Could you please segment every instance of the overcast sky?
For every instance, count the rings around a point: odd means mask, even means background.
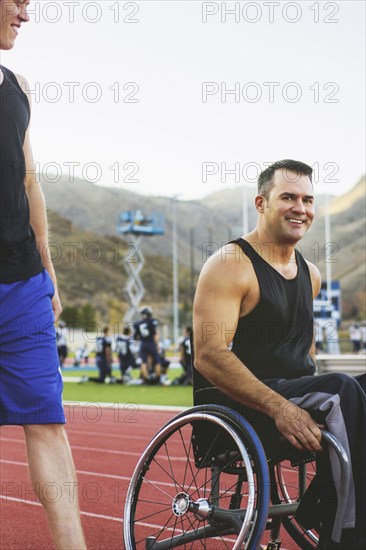
[[[21,28],[14,50],[1,53],[1,63],[24,75],[29,81],[33,99],[32,139],[34,154],[43,175],[57,184],[58,174],[77,175],[104,185],[115,185],[146,194],[179,195],[183,198],[199,198],[218,189],[252,183],[265,164],[283,158],[296,158],[315,166],[315,190],[340,194],[353,186],[365,171],[365,53],[365,3],[361,1],[315,2],[311,1],[291,2],[110,1],[32,0],[29,9],[31,21]]]

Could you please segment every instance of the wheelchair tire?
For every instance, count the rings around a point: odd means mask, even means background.
[[[269,501],[269,477],[267,464],[263,449],[253,429],[244,419],[229,409],[209,405],[192,408],[176,416],[161,429],[146,448],[139,461],[132,476],[127,495],[124,513],[124,542],[126,550],[185,548],[214,550],[227,549],[237,550],[241,548],[257,550],[267,520]],[[208,447],[204,457],[198,455],[196,433],[208,435]],[[223,436],[226,447],[218,451],[214,444]]]

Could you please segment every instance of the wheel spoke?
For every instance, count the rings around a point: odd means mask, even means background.
[[[177,483],[174,477],[172,477],[169,473],[154,457],[152,461],[153,462],[171,479],[172,479],[173,483],[174,483],[176,492],[178,492],[177,485]],[[184,486],[178,483],[179,487],[179,490],[184,490]]]
[[[162,514],[160,513],[165,512],[168,510],[171,510],[171,506],[168,506],[157,511],[149,514],[145,516],[140,517],[137,519],[135,519],[135,523],[141,523],[143,520],[150,519],[158,514]]]
[[[150,485],[166,496],[172,501],[173,501],[173,498],[167,493],[155,485],[155,483],[151,482],[145,477],[143,477],[143,481],[145,481]]]
[[[166,441],[165,440],[164,445],[166,452],[166,454],[168,458],[169,465],[170,467],[171,475],[170,477],[168,473],[168,475],[173,481],[174,482],[176,491],[177,491],[177,486],[175,480],[172,466],[169,453],[167,447]]]

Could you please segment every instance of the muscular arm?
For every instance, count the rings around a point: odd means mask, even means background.
[[[45,200],[40,184],[37,182],[35,174],[35,167],[30,140],[28,127],[26,134],[23,148],[25,157],[26,169],[25,186],[29,204],[30,214],[30,223],[35,234],[37,247],[41,255],[42,261],[52,280],[55,288],[55,292],[52,300],[52,304],[56,322],[62,312],[62,308],[58,292],[56,274],[51,260],[48,242],[48,227]],[[23,90],[28,89],[27,83],[23,77],[17,75],[18,80]],[[30,98],[28,94],[29,102]]]
[[[200,276],[195,297],[193,317],[194,325],[195,366],[209,381],[234,400],[264,413],[273,418],[279,431],[298,449],[305,447],[311,450],[320,450],[320,430],[307,412],[299,408],[272,390],[256,378],[249,370],[228,348],[236,329],[240,313],[242,301],[246,298],[249,289],[250,279],[247,275],[249,270],[244,261],[236,262],[234,256],[227,255],[224,261],[219,253],[207,260]]]

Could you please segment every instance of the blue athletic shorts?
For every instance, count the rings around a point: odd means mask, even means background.
[[[139,352],[139,356],[143,363],[147,363],[148,359],[150,356],[153,360],[154,365],[160,363],[160,357],[155,344],[153,343],[146,343],[142,342],[140,346]]]
[[[0,284],[0,424],[46,424],[66,422],[62,402],[62,393],[63,385],[57,351],[54,318],[51,301],[54,293],[54,286],[48,273],[46,270],[26,280],[8,284]]]

